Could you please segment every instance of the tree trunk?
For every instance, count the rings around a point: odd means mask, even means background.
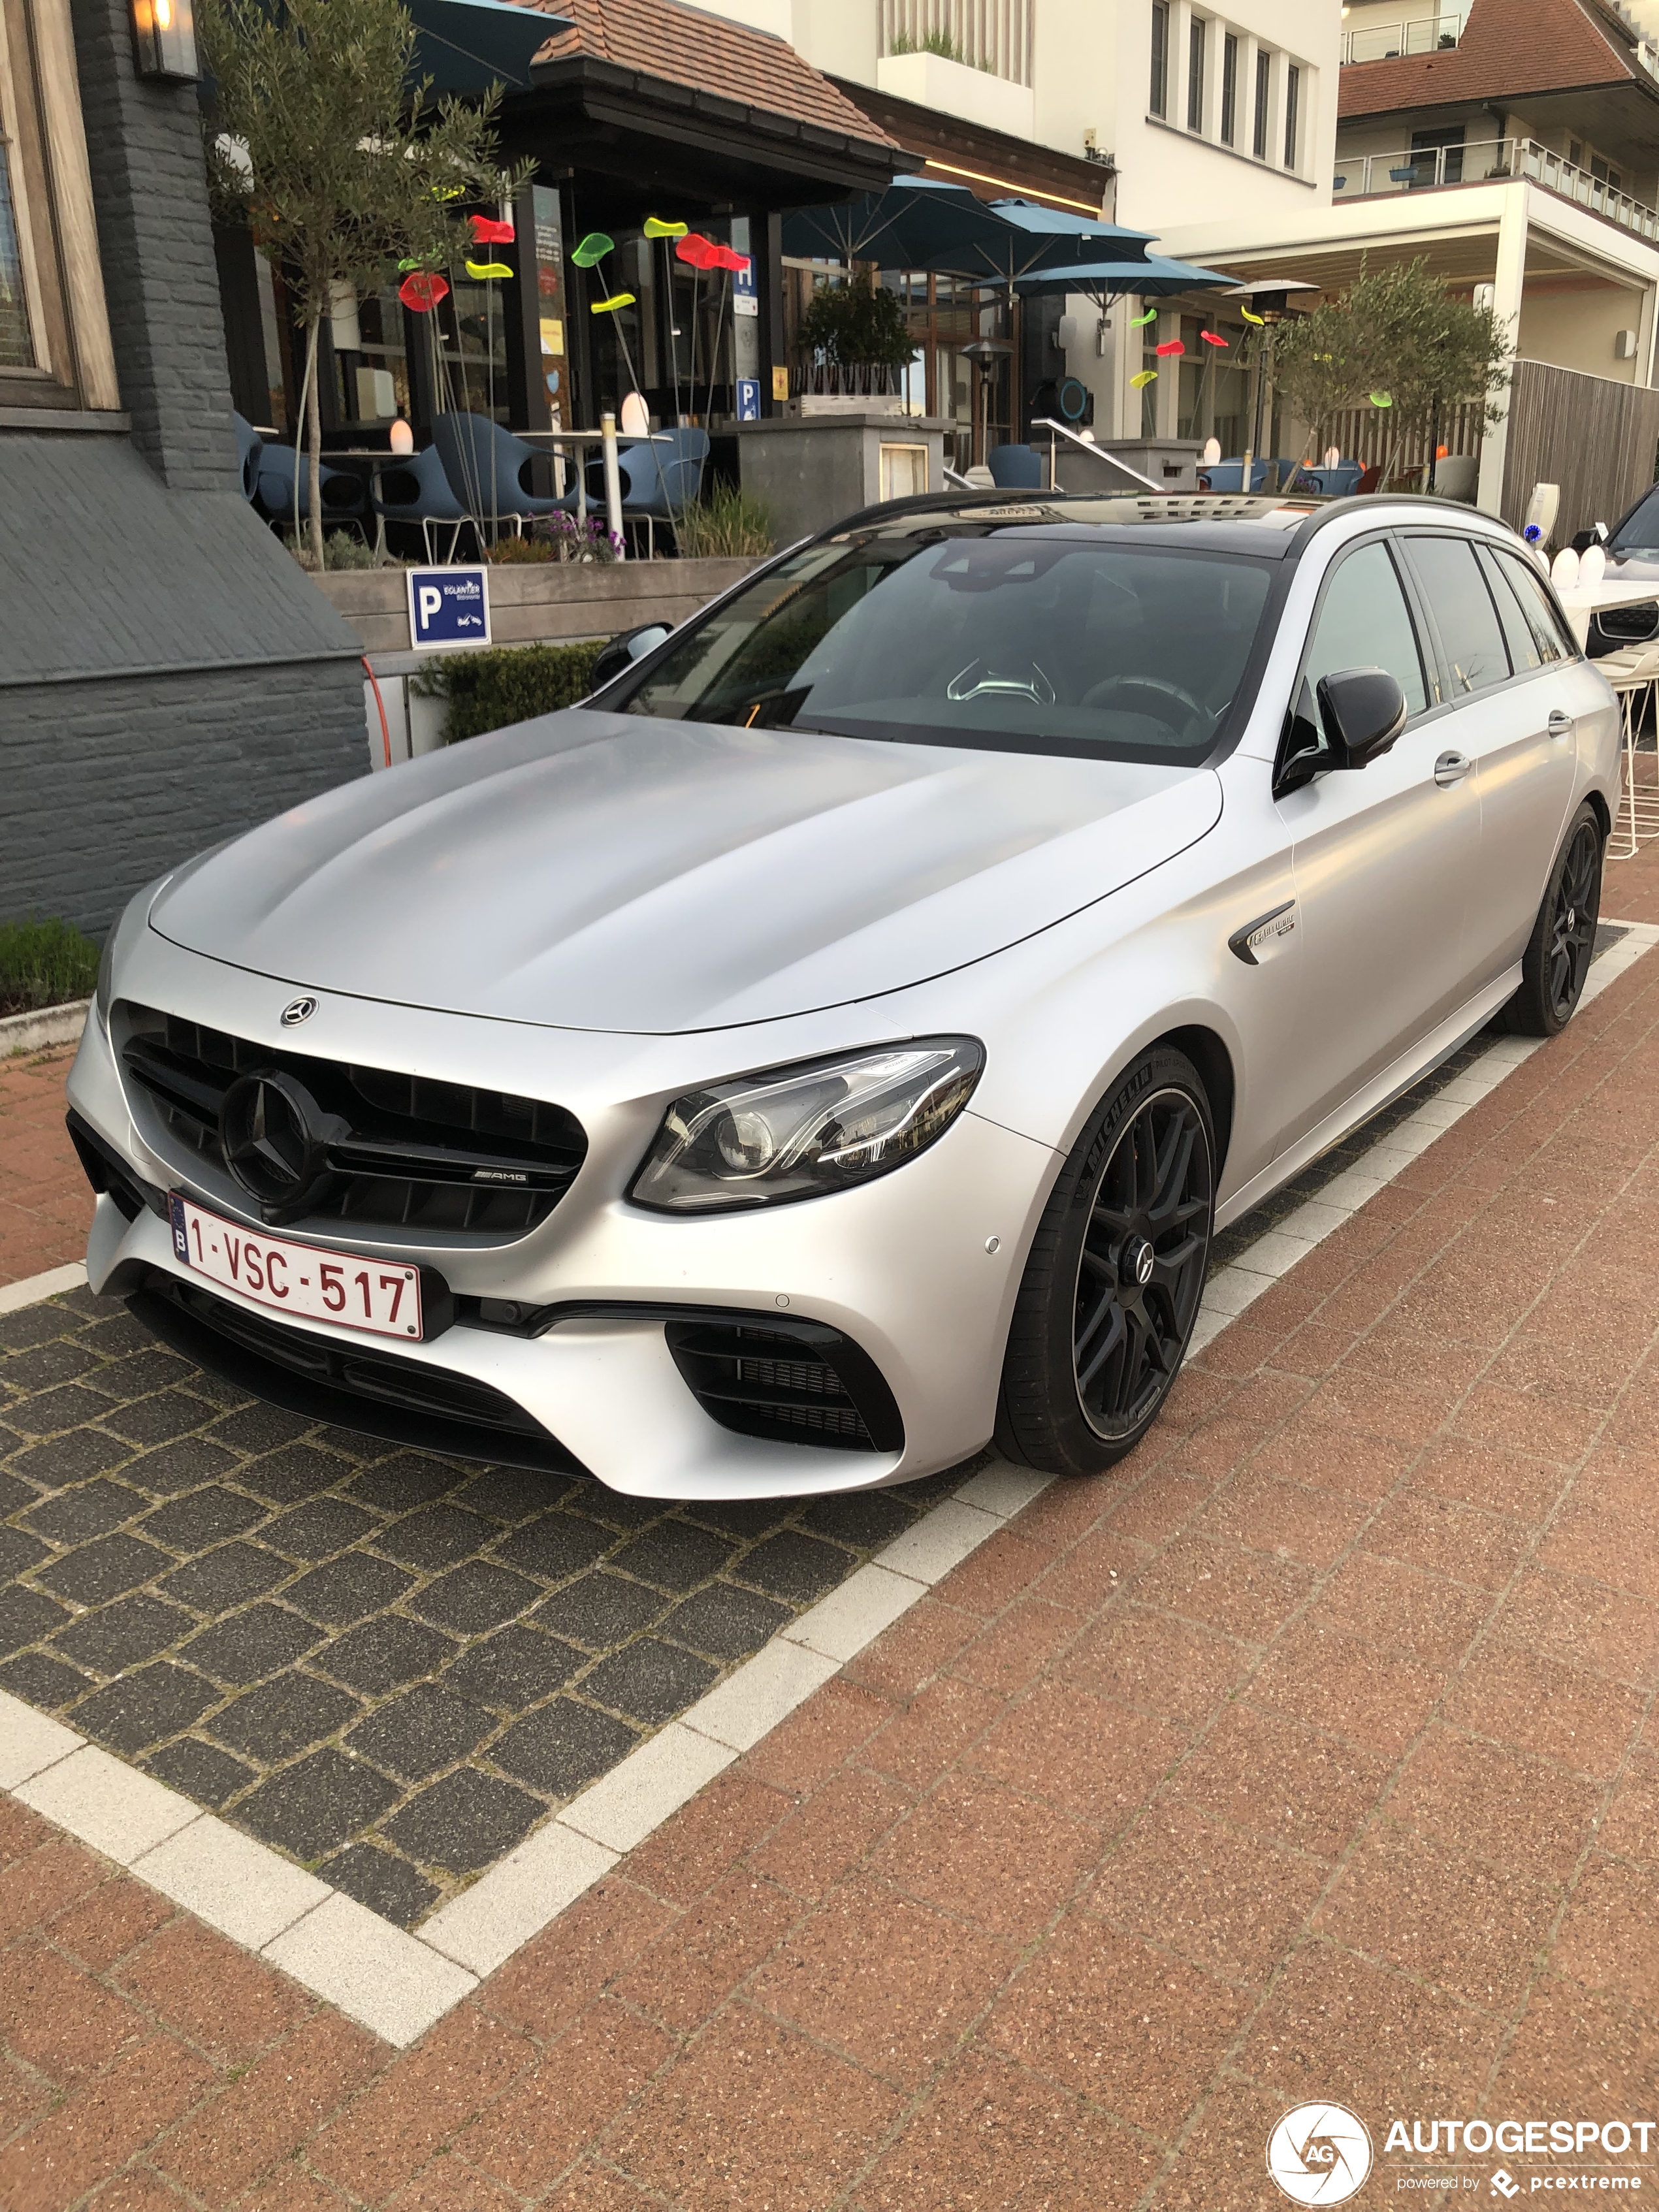
[[[322,572],[325,560],[320,482],[321,463],[321,436],[318,364],[320,325],[320,313],[314,313],[307,325],[306,421],[307,447],[307,499],[310,550],[317,570]]]

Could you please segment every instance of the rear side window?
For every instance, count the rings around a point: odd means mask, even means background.
[[[1539,575],[1525,557],[1496,548],[1492,556],[1499,574],[1512,586],[1527,622],[1542,664],[1577,658],[1577,644],[1566,629]]]
[[[1478,556],[1494,599],[1515,672],[1520,674],[1534,671],[1560,655],[1553,638],[1540,638],[1510,581],[1494,558],[1490,548],[1481,547]]]
[[[1449,703],[1507,681],[1512,672],[1497,611],[1470,541],[1455,537],[1413,535],[1409,541],[1411,558],[1423,584],[1449,668]]]
[[[1328,580],[1310,639],[1304,677],[1316,695],[1319,681],[1328,675],[1355,668],[1381,667],[1397,678],[1413,716],[1426,711],[1427,693],[1415,628],[1391,555],[1383,542],[1375,541],[1355,549],[1341,560]]]

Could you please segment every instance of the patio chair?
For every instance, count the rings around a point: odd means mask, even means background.
[[[558,497],[532,492],[525,478],[532,463],[546,463],[547,456],[486,416],[459,411],[437,415],[434,423],[434,445],[450,489],[465,509],[482,524],[510,521],[520,535],[525,519],[553,514],[567,504]]]
[[[474,520],[468,508],[455,496],[437,447],[433,445],[410,457],[404,466],[380,473],[372,494],[374,510],[386,524],[397,520],[420,527],[428,562],[434,561],[434,532],[447,526],[451,533],[446,560],[453,562],[461,531]]]
[[[1471,504],[1476,496],[1480,463],[1477,455],[1451,454],[1439,459],[1434,467],[1433,483],[1436,496]]]
[[[295,472],[296,448],[289,444],[264,443],[260,453],[257,483],[258,504],[269,519],[279,526],[293,526],[296,503]],[[324,522],[353,525],[362,531],[368,504],[362,479],[348,471],[331,468],[325,460],[320,466],[320,489]],[[302,527],[308,511],[308,462],[302,453],[299,459],[298,510]]]
[[[992,447],[987,459],[995,486],[1003,489],[1033,490],[1042,489],[1042,463],[1041,455],[1029,445],[1009,443]]]
[[[244,498],[252,503],[258,493],[261,456],[264,450],[264,441],[250,422],[237,411],[233,410],[233,425],[237,445],[241,487]]]
[[[654,557],[654,526],[659,520],[672,525],[700,496],[703,473],[711,443],[707,431],[694,425],[668,431],[622,449],[619,457],[624,521],[645,522],[650,557]],[[589,501],[604,508],[605,496],[602,459],[588,464],[586,490]]]

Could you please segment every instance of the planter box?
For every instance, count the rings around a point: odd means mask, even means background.
[[[890,497],[940,490],[943,487],[943,440],[951,424],[945,418],[910,417],[889,411],[880,401],[860,400],[825,412],[771,417],[738,426],[742,485],[765,506],[781,544],[792,544]]]
[[[493,642],[497,645],[568,641],[607,636],[655,620],[678,625],[762,563],[751,558],[513,565],[490,568],[489,584]],[[327,573],[310,579],[356,633],[366,653],[374,656],[410,651],[405,571],[390,568]]]

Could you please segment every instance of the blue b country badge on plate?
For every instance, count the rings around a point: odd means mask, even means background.
[[[450,567],[410,569],[407,573],[410,645],[416,649],[490,643],[488,576],[485,567]]]

